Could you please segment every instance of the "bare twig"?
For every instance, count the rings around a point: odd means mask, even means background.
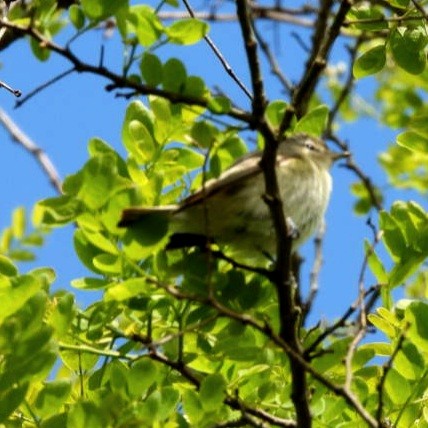
[[[73,65],[76,72],[84,72],[101,76],[107,79],[112,83],[105,87],[109,90],[120,88],[126,88],[134,90],[136,94],[147,95],[156,95],[166,99],[173,103],[185,103],[191,105],[196,105],[209,108],[209,99],[191,96],[185,94],[168,91],[156,87],[152,87],[136,82],[136,81],[117,74],[105,68],[86,63],[80,60],[69,48],[65,48],[46,38],[32,27],[23,27],[3,19],[0,19],[0,28],[4,27],[13,29],[31,37],[41,43],[48,49],[56,53],[69,61]],[[236,108],[232,108],[226,113],[231,117],[248,123],[252,123],[253,119],[252,115],[245,111]]]
[[[357,56],[358,49],[362,41],[362,38],[357,38],[353,46],[348,48],[350,59],[347,79],[346,80],[343,87],[332,108],[330,109],[326,131],[327,134],[332,134],[333,132],[332,126],[341,106],[345,101],[351,92],[354,85],[353,66]]]
[[[253,26],[254,33],[260,46],[266,57],[270,65],[272,73],[276,76],[282,85],[287,94],[291,94],[294,89],[293,85],[289,79],[285,75],[282,71],[275,57],[271,51],[267,42],[263,38],[260,33],[257,29],[256,25]]]
[[[61,181],[57,171],[47,154],[39,147],[26,135],[23,132],[5,112],[0,108],[0,121],[3,126],[9,133],[14,141],[21,145],[26,150],[32,154],[35,158],[48,178],[51,184],[58,193],[62,194]]]
[[[359,306],[359,297],[346,311],[336,322],[329,327],[324,330],[313,343],[309,346],[305,352],[305,355],[310,356],[323,341],[328,337],[338,330],[346,325],[346,321],[355,313]],[[365,298],[370,297],[369,302],[371,301],[371,297],[374,296],[378,297],[379,293],[379,286],[374,286],[365,291]],[[367,307],[369,303],[365,306]]]
[[[66,72],[61,73],[48,81],[37,87],[32,91],[24,96],[23,98],[19,100],[15,103],[15,107],[17,108],[21,106],[34,96],[36,95],[43,90],[55,83],[59,81],[73,72],[76,71],[74,67],[70,69],[65,71]]]
[[[426,11],[422,5],[421,6],[417,0],[411,0],[416,9],[419,11],[426,21],[427,19],[428,21],[428,15]]]
[[[22,95],[21,91],[17,89],[14,89],[4,82],[0,80],[0,88],[4,88],[5,89],[14,95],[14,96],[19,97]]]
[[[357,346],[364,337],[367,331],[367,309],[365,303],[366,290],[364,284],[364,279],[368,264],[369,258],[374,250],[379,241],[381,236],[379,231],[374,237],[373,242],[369,250],[365,254],[359,275],[358,284],[358,305],[360,309],[359,311],[357,324],[358,328],[357,334],[356,334],[349,347],[345,360],[346,376],[344,388],[349,391],[351,390],[352,372],[352,362]]]
[[[215,55],[219,60],[226,71],[230,76],[237,84],[247,96],[252,101],[252,96],[250,92],[246,87],[242,81],[240,80],[222,54],[210,37],[205,34],[204,39],[207,43]],[[195,14],[188,1],[189,0],[182,0],[188,12],[192,18],[196,18]]]
[[[377,193],[376,187],[373,183],[370,177],[364,173],[362,169],[357,165],[352,156],[348,156],[343,166],[348,169],[354,172],[361,181],[366,189],[368,193],[370,200],[372,206],[378,211],[382,210],[382,203],[378,194]],[[348,144],[340,139],[335,135],[331,133],[327,134],[327,138],[333,141],[340,148],[345,151],[350,152]]]
[[[306,28],[313,28],[313,21],[299,16],[299,13],[290,9],[276,8],[258,5],[255,3],[250,4],[252,13],[255,19],[264,19],[273,21],[282,22]],[[229,22],[237,20],[237,15],[230,13],[221,13],[205,12],[195,12],[195,18],[215,22]],[[161,20],[172,20],[183,19],[186,15],[180,11],[168,11],[166,12],[160,12],[158,15]],[[302,16],[308,13],[302,12]]]
[[[325,231],[325,223],[323,223],[322,230],[320,230],[314,240],[315,254],[314,260],[310,274],[310,288],[309,295],[302,307],[302,316],[304,320],[310,311],[312,307],[313,303],[318,292],[318,279],[321,268],[323,261],[323,257],[322,248],[323,238]]]
[[[280,418],[272,415],[263,410],[248,406],[237,397],[229,396],[225,398],[224,403],[233,409],[241,411],[244,418],[247,413],[262,420],[273,424],[277,426],[288,428],[296,427],[295,421]],[[157,351],[153,350],[149,352],[148,357],[165,365],[175,370],[196,387],[199,388],[202,379],[197,372],[190,369],[184,364],[181,362],[176,362],[171,360],[163,354]]]
[[[328,28],[327,23],[328,13],[322,9],[319,11],[319,15],[324,23],[324,28],[319,24],[315,30],[311,52],[311,58],[307,63],[304,74],[293,96],[292,104],[286,111],[278,132],[280,136],[288,129],[295,113],[299,117],[305,114],[308,105],[322,72],[325,68],[327,59],[334,42],[339,35],[341,27],[351,6],[350,0],[342,0],[331,25]],[[323,0],[324,8],[330,10],[332,4],[332,0]]]
[[[382,369],[382,373],[380,377],[379,382],[377,386],[378,398],[378,405],[376,413],[376,418],[380,426],[382,426],[383,413],[384,399],[384,387],[387,376],[392,367],[393,362],[398,353],[402,348],[405,338],[406,328],[401,333],[399,337],[391,355],[387,361],[383,364]]]

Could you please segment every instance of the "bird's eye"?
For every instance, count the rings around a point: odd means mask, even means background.
[[[304,144],[304,145],[308,150],[315,151],[317,150],[316,145],[309,141],[306,141]]]

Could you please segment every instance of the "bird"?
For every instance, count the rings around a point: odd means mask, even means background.
[[[201,188],[175,205],[148,207],[131,207],[123,210],[118,226],[130,228],[153,215],[162,216],[168,220],[170,232],[168,248],[173,249],[181,247],[211,243],[225,247],[234,256],[246,259],[257,259],[275,254],[276,246],[275,230],[269,208],[264,199],[266,193],[264,175],[261,167],[262,151],[257,151],[243,156],[217,178],[208,180]],[[340,153],[329,150],[324,141],[315,136],[300,133],[284,138],[278,145],[275,166],[280,196],[283,206],[284,216],[295,232],[292,247],[294,252],[322,225],[332,189],[332,179],[329,171],[334,161],[349,156],[345,151]]]

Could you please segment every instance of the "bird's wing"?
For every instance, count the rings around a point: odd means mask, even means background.
[[[169,205],[165,206],[145,207],[133,207],[122,210],[121,218],[118,224],[118,227],[127,227],[135,223],[140,221],[146,217],[153,214],[165,216],[169,216],[177,209],[177,205]]]
[[[203,187],[183,200],[178,211],[185,209],[198,203],[220,191],[224,191],[234,193],[238,185],[240,187],[243,182],[250,177],[256,176],[262,172],[259,164],[261,159],[261,153],[253,153],[247,155],[240,159],[228,169],[224,172],[218,178],[209,180],[205,183]]]

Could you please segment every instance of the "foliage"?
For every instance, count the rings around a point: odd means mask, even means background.
[[[251,61],[253,34],[245,27],[245,15],[237,11],[253,73],[253,110],[240,110],[226,94],[216,95],[199,76],[189,75],[183,62],[175,57],[164,60],[156,52],[162,45],[191,45],[202,41],[209,33],[209,24],[195,18],[180,19],[168,24],[160,18],[164,1],[154,7],[147,4],[129,5],[128,1],[82,0],[63,11],[54,0],[14,3],[1,26],[27,37],[36,58],[46,62],[54,50],[80,70],[111,79],[110,90],[125,88],[146,98],[130,101],[123,118],[122,136],[125,158],[99,137],[88,141],[88,160],[79,170],[65,179],[61,196],[42,200],[34,207],[32,231],[28,232],[26,211],[19,207],[12,215],[11,226],[3,231],[0,242],[0,425],[7,427],[114,427],[317,426],[428,427],[428,310],[425,262],[428,255],[428,213],[416,202],[395,201],[389,210],[381,209],[383,194],[350,159],[346,165],[358,175],[353,188],[356,214],[375,212],[379,226],[372,243],[367,241],[363,273],[368,268],[376,279],[373,287],[362,290],[359,301],[340,320],[327,326],[321,323],[306,327],[304,322],[313,300],[296,301],[293,314],[284,314],[278,304],[278,289],[286,283],[276,279],[282,269],[241,265],[212,249],[165,250],[170,235],[167,219],[154,217],[129,230],[117,226],[121,211],[131,206],[170,205],[219,174],[247,152],[244,130],[255,129],[259,146],[268,148],[287,133],[302,132],[329,137],[346,151],[332,124],[360,118],[352,87],[353,80],[377,73],[378,120],[401,131],[395,143],[378,158],[392,185],[427,192],[428,129],[424,101],[427,88],[426,55],[426,14],[422,16],[419,3],[399,0],[351,5],[345,1],[327,11],[339,21],[338,28],[328,20],[328,38],[322,38],[323,12],[317,10],[313,54],[300,85],[292,91],[287,101],[273,100],[264,104],[264,94],[258,88],[257,61]],[[71,282],[75,289],[100,291],[102,296],[86,308],[78,308],[72,291],[50,291],[56,275],[52,268],[42,267],[23,273],[17,263],[34,259],[34,248],[43,244],[43,235],[67,224],[75,224],[74,249],[88,274]],[[80,62],[69,48],[56,45],[52,38],[64,28],[74,27],[77,36],[113,20],[128,56],[121,75]],[[329,45],[341,37],[339,31],[356,42],[351,53],[350,78],[344,83],[328,68],[323,78],[324,90],[315,93],[315,85],[321,78],[320,64],[328,59]],[[382,333],[378,342],[360,343],[369,328]],[[394,301],[394,289],[405,284],[410,298]],[[302,374],[306,382],[302,396],[296,397],[296,378]],[[391,259],[379,256],[375,247],[379,241]],[[283,332],[285,327],[296,331],[296,342]],[[310,411],[310,421],[304,419],[306,400]],[[238,0],[238,9],[248,7],[244,0]],[[377,297],[381,297],[380,307],[373,310]],[[284,326],[284,315],[294,324]],[[165,3],[177,8],[174,0]]]

